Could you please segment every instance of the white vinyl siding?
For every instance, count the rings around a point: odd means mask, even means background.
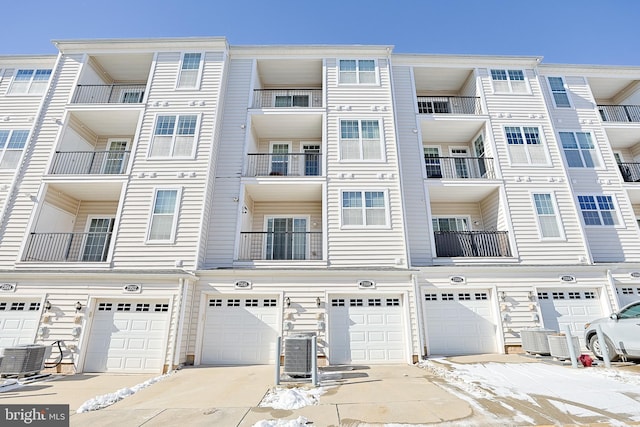
[[[491,69],[490,72],[492,80],[494,92],[497,93],[504,93],[525,94],[529,93],[529,91],[524,73],[522,70]]]
[[[340,120],[340,146],[341,160],[382,160],[382,143],[380,133],[380,126],[378,120]]]
[[[505,135],[509,150],[509,154],[512,164],[544,165],[548,163],[546,149],[543,143],[541,133],[538,127],[532,126],[527,127],[511,126],[505,126]]]
[[[616,209],[616,207],[613,196],[607,195],[582,195],[577,197],[585,226],[615,226],[620,223]]]
[[[182,57],[181,65],[176,87],[178,89],[195,89],[199,88],[202,68],[202,53],[184,53]]]
[[[598,167],[599,163],[592,136],[589,132],[559,132],[561,142],[567,163],[568,167],[574,167],[591,168]]]
[[[343,226],[386,226],[388,214],[387,209],[386,195],[384,191],[342,191],[342,222]]]
[[[562,236],[555,201],[551,193],[533,193],[533,200],[538,222],[540,236],[543,238],[561,238]]]
[[[198,125],[198,115],[158,115],[156,119],[153,138],[150,150],[149,157],[167,157],[178,158],[193,157],[195,149],[195,144]]]
[[[155,192],[151,214],[147,242],[172,242],[175,235],[177,219],[177,214],[181,190],[177,189],[157,189]]]
[[[0,130],[0,170],[4,170],[8,169],[12,170],[16,169],[19,164],[25,146],[28,139],[29,131],[27,130]]]
[[[560,77],[548,77],[548,81],[556,108],[571,108],[571,104],[569,98],[563,79]]]
[[[377,80],[376,73],[376,65],[374,60],[339,60],[339,84],[376,84]]]
[[[15,95],[40,95],[44,93],[48,84],[52,69],[18,69],[6,94]]]

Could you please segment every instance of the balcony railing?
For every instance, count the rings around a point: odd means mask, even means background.
[[[73,98],[72,103],[77,104],[109,104],[113,103],[134,104],[139,104],[143,102],[145,88],[145,84],[114,84],[110,85],[78,85]]]
[[[238,260],[242,261],[253,260],[322,260],[322,232],[243,232],[241,235]]]
[[[457,97],[441,96],[437,97],[427,96],[417,96],[418,110],[419,114],[471,114],[475,115],[482,114],[481,106],[479,97]]]
[[[248,157],[247,167],[245,176],[321,176],[321,153],[286,153],[282,154],[266,153],[250,153]]]
[[[107,255],[112,233],[110,232],[90,232],[86,233],[30,233],[23,258],[23,261],[36,262],[103,262],[107,260]]]
[[[511,255],[508,237],[508,232],[504,231],[434,231],[437,256],[440,257],[510,257]]]
[[[493,164],[493,158],[485,157],[433,157],[425,156],[425,161],[427,176],[429,178],[466,179],[495,179]]]
[[[618,165],[622,175],[624,182],[640,182],[640,163],[619,163]]]
[[[603,122],[640,122],[640,105],[598,105],[598,109]]]
[[[322,89],[256,89],[254,92],[253,108],[309,108],[322,107]]]
[[[51,169],[51,174],[78,175],[97,175],[104,174],[108,175],[119,174],[123,174],[127,168],[128,160],[129,162],[130,151],[73,151],[71,152],[55,152],[53,158]]]

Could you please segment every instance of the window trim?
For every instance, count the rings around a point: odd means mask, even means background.
[[[425,178],[436,178],[439,174],[441,179],[443,176],[443,172],[442,159],[439,158],[443,157],[442,155],[442,147],[439,145],[423,145],[422,148],[423,148],[422,153],[423,157],[422,161],[424,166],[423,171]],[[436,157],[438,159],[437,163],[427,164],[427,156],[424,149],[436,149],[438,153]],[[429,170],[429,166],[433,167],[432,168],[432,172],[430,176]],[[437,169],[433,166],[437,166],[439,173],[434,173]]]
[[[178,71],[175,84],[175,90],[182,91],[192,91],[201,89],[201,84],[203,72],[204,65],[205,53],[201,51],[191,51],[187,52],[182,52],[180,58]],[[179,86],[183,70],[184,57],[188,54],[200,54],[200,58],[198,70],[196,78],[196,84],[192,87],[181,87]]]
[[[532,93],[530,83],[525,71],[525,69],[517,68],[488,68],[488,76],[491,82],[492,88],[492,93],[502,95],[531,95]],[[509,71],[518,71],[522,72],[524,80],[523,81],[525,85],[526,91],[521,93],[513,91],[512,81],[509,77]],[[508,83],[509,91],[504,91],[496,90],[495,81],[492,75],[492,70],[505,71],[507,77],[506,82]]]
[[[42,68],[35,67],[31,68],[14,68],[14,72],[8,85],[4,96],[29,96],[33,97],[45,95],[49,86],[51,82],[51,78],[53,75],[53,68]],[[11,93],[11,89],[20,70],[33,70],[33,74],[30,79],[26,92],[16,93]],[[50,72],[47,80],[47,84],[45,88],[42,93],[28,93],[33,84],[37,72],[42,70],[47,70]]]
[[[376,188],[369,188],[365,189],[359,188],[340,188],[338,194],[339,194],[340,212],[340,230],[356,230],[379,229],[391,229],[391,220],[389,194],[388,189]],[[385,225],[367,225],[366,222],[365,192],[382,192],[385,206]],[[362,225],[345,225],[343,215],[343,194],[346,192],[356,192],[360,193],[363,204],[361,208],[363,223]]]
[[[310,235],[309,235],[311,227],[311,216],[303,214],[302,215],[290,214],[269,214],[264,216],[263,225],[263,231],[265,234],[262,244],[263,244],[263,253],[264,259],[267,259],[266,255],[268,254],[267,249],[267,233],[269,233],[269,228],[268,226],[269,220],[278,219],[291,219],[294,221],[297,219],[301,219],[305,220],[306,245],[305,246],[305,258],[302,260],[309,260],[311,255],[311,242],[309,239]],[[294,258],[285,260],[286,261],[294,261],[298,260]]]
[[[15,168],[0,168],[0,173],[15,173],[20,167],[22,163],[23,157],[26,149],[30,141],[31,135],[31,129],[0,129],[0,131],[8,131],[7,139],[4,147],[0,148],[0,167],[8,150],[17,151],[17,150],[8,148],[11,138],[16,131],[27,131],[27,137],[23,147],[22,146],[21,152],[17,164]]]
[[[530,198],[532,205],[532,211],[535,214],[538,234],[540,241],[566,241],[566,236],[559,208],[557,202],[556,191],[530,191]],[[559,231],[559,236],[555,237],[544,237],[542,231],[542,226],[540,222],[540,214],[538,214],[535,199],[535,194],[542,194],[550,196],[552,206],[554,210],[555,221]]]
[[[545,76],[546,83],[553,103],[554,108],[559,109],[574,109],[573,103],[571,99],[570,92],[568,87],[564,76],[550,75],[552,76]],[[551,85],[550,78],[559,78],[562,82],[563,87],[567,100],[569,104],[568,106],[558,106],[556,102],[555,93]]]
[[[583,130],[559,129],[557,132],[557,136],[558,144],[564,160],[566,168],[586,170],[600,170],[604,169],[604,162],[598,147],[598,142],[592,130]],[[594,161],[598,163],[592,167],[583,165],[585,164],[582,150],[579,146],[579,143],[577,149],[580,155],[580,158],[583,166],[570,166],[565,151],[565,149],[562,143],[561,133],[572,133],[577,143],[577,133],[582,133],[589,134],[593,143]]]
[[[160,187],[153,187],[153,195],[149,210],[146,235],[145,244],[175,244],[175,240],[177,232],[178,219],[181,206],[183,191],[184,187],[172,186],[164,186]],[[169,239],[163,240],[151,239],[151,230],[153,222],[155,205],[159,191],[176,191],[176,202],[174,206],[172,227],[171,230],[171,235]]]
[[[552,166],[550,158],[549,148],[544,135],[544,130],[543,126],[536,124],[522,125],[524,124],[504,124],[502,127],[502,132],[507,153],[509,160],[509,164],[512,166],[543,167],[547,167]],[[544,148],[546,163],[530,163],[531,157],[529,151],[525,149],[526,156],[529,162],[525,163],[514,162],[510,153],[509,146],[514,144],[509,144],[506,128],[508,127],[520,128],[520,136],[523,138],[524,146],[531,145],[538,145],[536,144],[527,144],[525,135],[524,134],[524,128],[537,128],[538,130],[540,140],[540,144],[538,144]]]
[[[337,58],[337,86],[352,86],[356,85],[369,86],[379,86],[380,84],[379,69],[378,60],[374,58]],[[356,61],[356,82],[353,83],[341,82],[341,68],[340,70],[341,61]],[[360,82],[360,61],[374,61],[374,72],[375,82],[369,83],[364,83]]]
[[[597,229],[606,228],[619,228],[617,229],[625,228],[625,224],[621,215],[620,208],[616,195],[611,193],[577,193],[575,197],[576,206],[580,217],[582,226],[586,228],[593,228]],[[611,197],[611,199],[615,209],[615,221],[617,221],[617,224],[610,225],[604,224],[591,224],[587,225],[585,222],[583,212],[584,212],[580,205],[579,197],[593,197],[595,202],[597,203],[595,198],[599,196],[604,196]],[[600,208],[598,207],[597,211],[599,215],[600,220],[602,221],[602,217]]]
[[[202,116],[202,113],[161,113],[159,112],[155,114],[151,130],[151,137],[147,152],[147,160],[160,160],[195,159],[196,155]],[[179,121],[179,117],[184,116],[191,116],[196,115],[196,121],[192,149],[190,155],[186,156],[175,156],[171,155],[165,156],[153,156],[152,153],[156,135],[155,133],[158,119],[161,116],[172,116],[176,117],[174,128],[174,134],[172,134],[171,152],[173,152],[175,145],[175,140],[176,136],[175,131],[177,128]]]
[[[380,117],[363,118],[343,117],[337,117],[338,150],[339,162],[344,163],[354,162],[359,163],[386,163],[386,149],[384,134],[384,120]],[[359,134],[358,138],[359,150],[359,158],[355,159],[344,159],[342,156],[342,127],[341,125],[343,121],[358,121],[358,130]],[[363,159],[363,151],[362,122],[364,121],[376,121],[378,122],[380,158],[378,159]]]

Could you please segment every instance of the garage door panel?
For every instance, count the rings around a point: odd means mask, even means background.
[[[9,298],[0,300],[0,348],[3,348],[26,344],[33,344],[35,339],[37,329],[39,324],[41,312],[39,300],[24,298]]]

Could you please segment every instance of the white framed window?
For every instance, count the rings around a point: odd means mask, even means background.
[[[491,69],[490,72],[494,93],[504,93],[525,94],[529,94],[529,89],[523,70],[511,69]]]
[[[382,160],[382,143],[380,135],[380,124],[379,120],[340,120],[340,146],[341,160]]]
[[[29,130],[0,130],[0,170],[13,170],[17,169],[29,136]]]
[[[555,108],[571,108],[571,105],[567,89],[566,88],[562,77],[549,77],[547,78],[554,102]]]
[[[578,198],[579,207],[581,211],[584,223],[587,226],[616,226],[620,224],[620,220],[616,208],[614,197],[610,195],[579,195]]]
[[[532,195],[533,203],[537,217],[538,226],[540,235],[543,239],[558,239],[563,238],[562,228],[559,219],[557,212],[558,212],[554,196],[550,193],[533,193]]]
[[[150,148],[149,157],[180,158],[192,158],[194,155],[199,116],[195,114],[187,115],[157,115],[154,128],[153,137]]]
[[[40,95],[44,93],[48,85],[52,70],[50,69],[18,69],[15,74],[11,83],[7,91],[7,95]]]
[[[309,259],[309,247],[310,243],[309,238],[308,231],[309,218],[305,216],[265,216],[265,231],[266,233],[264,245],[265,251],[264,259],[269,260],[302,260]]]
[[[387,227],[389,215],[387,205],[387,192],[374,190],[369,191],[355,190],[343,190],[341,194],[342,227]]]
[[[427,178],[442,178],[443,176],[442,171],[440,146],[424,146],[423,149],[425,164],[426,168]]]
[[[505,126],[505,135],[512,164],[544,165],[548,164],[548,160],[546,151],[539,128],[535,126]]]
[[[352,59],[346,59],[342,60],[339,60],[339,84],[377,84],[376,65],[375,59],[362,59],[358,60]]]
[[[147,242],[153,243],[157,242],[162,243],[170,243],[174,242],[177,223],[179,202],[181,197],[182,188],[165,188],[155,190],[151,211],[147,238]]]
[[[560,139],[567,163],[568,167],[593,168],[597,167],[600,165],[591,133],[587,132],[559,132]]]
[[[470,227],[469,226],[470,222],[468,217],[432,217],[432,226],[434,231],[438,232],[453,231],[453,232],[470,231]]]
[[[200,82],[202,70],[202,53],[183,53],[181,61],[180,69],[176,85],[176,89],[198,89]]]

